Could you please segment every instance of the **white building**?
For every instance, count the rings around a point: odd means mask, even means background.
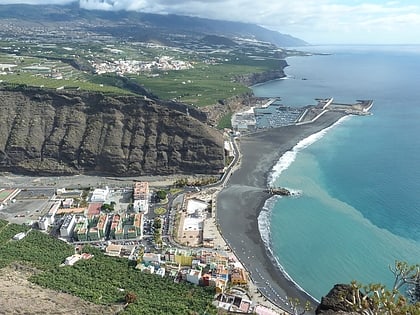
[[[198,285],[199,285],[199,282],[202,277],[202,272],[201,270],[191,269],[187,275],[186,280],[191,283]]]
[[[134,200],[133,207],[136,212],[142,212],[146,213],[148,212],[149,200],[150,191],[149,190],[149,186],[148,182],[134,182],[133,189],[133,198]]]
[[[75,263],[81,259],[81,255],[77,254],[70,256],[66,258],[64,264],[67,265],[71,266],[75,264]]]
[[[26,235],[26,233],[24,232],[20,232],[22,233],[19,233],[13,236],[13,240],[19,240],[23,239]]]
[[[108,187],[106,185],[105,189],[95,189],[92,194],[90,200],[92,202],[105,202],[109,195],[110,191]]]
[[[158,275],[162,277],[164,277],[165,273],[165,268],[160,267],[156,272],[156,275]]]
[[[203,220],[202,218],[186,217],[184,220],[183,230],[186,231],[199,231],[203,230]]]
[[[189,215],[198,214],[196,215],[201,215],[203,211],[207,208],[209,204],[207,202],[197,199],[190,199],[188,200],[187,209],[187,214]]]
[[[43,230],[47,230],[49,226],[53,224],[55,220],[55,215],[60,207],[61,202],[60,201],[56,201],[52,203],[51,203],[49,207],[48,213],[41,218],[38,223],[39,224],[39,228]]]
[[[238,131],[246,131],[255,129],[256,125],[256,120],[253,107],[249,110],[244,112],[234,114],[232,117],[231,122],[233,130]]]
[[[234,151],[231,141],[224,141],[224,148],[227,153],[229,157],[234,157]]]
[[[133,207],[134,211],[139,212],[141,212],[147,214],[148,212],[148,200],[134,200]]]
[[[64,218],[64,220],[62,225],[60,228],[60,236],[63,237],[69,237],[71,234],[76,221],[75,216],[73,215],[66,215]]]
[[[63,202],[63,208],[71,208],[73,204],[74,201],[73,198],[66,198]]]
[[[155,263],[160,264],[161,262],[161,256],[160,254],[150,253],[144,253],[143,258],[143,262]]]
[[[50,222],[48,221],[50,221],[49,217],[45,216],[41,217],[38,223],[40,229],[43,230],[47,230],[50,224]]]
[[[39,228],[43,230],[47,230],[49,227],[50,226],[54,223],[55,219],[54,215],[48,213],[42,217],[40,219],[38,222]]]

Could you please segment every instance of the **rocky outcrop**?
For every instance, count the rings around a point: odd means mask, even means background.
[[[151,175],[162,175],[178,173],[192,173],[213,174],[219,172],[224,166],[223,138],[219,132],[185,112],[185,108],[178,106],[171,108],[171,104],[136,96],[120,96],[76,91],[72,92],[22,88],[11,89],[0,88],[0,171],[9,171],[17,173],[48,175],[55,174],[96,173],[120,176]]]
[[[267,192],[273,195],[286,196],[290,196],[292,195],[290,191],[288,189],[281,187],[279,188],[271,188],[267,190]]]
[[[234,77],[234,80],[239,83],[243,84],[247,86],[250,86],[281,78],[285,77],[284,68],[288,66],[286,60],[279,60],[280,65],[279,63],[278,69],[257,73],[253,73],[245,75],[238,75]]]
[[[216,127],[220,119],[227,114],[241,111],[246,110],[256,103],[256,99],[251,92],[239,95],[228,98],[224,100],[221,100],[216,104],[206,107],[200,109],[205,113],[208,123]],[[191,115],[195,113],[190,111]],[[199,117],[196,118],[199,119]]]
[[[339,314],[346,315],[356,315],[360,313],[354,311],[351,305],[344,300],[346,299],[352,302],[352,290],[351,285],[345,284],[336,284],[330,291],[326,296],[322,297],[321,302],[318,306],[315,312],[316,315],[335,315]]]

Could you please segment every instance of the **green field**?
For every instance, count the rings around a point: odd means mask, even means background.
[[[129,91],[117,87],[104,84],[90,82],[85,79],[65,79],[57,80],[48,78],[41,76],[28,73],[18,73],[16,74],[11,74],[0,76],[0,80],[7,83],[14,84],[23,84],[29,86],[38,87],[42,87],[55,89],[63,87],[66,89],[70,89],[79,88],[80,90],[119,94],[133,94]]]
[[[199,107],[213,105],[230,97],[249,92],[249,88],[234,81],[235,76],[265,71],[278,68],[278,60],[269,57],[269,53],[259,52],[258,56],[249,56],[245,54],[232,52],[226,53],[218,52],[207,55],[185,52],[180,49],[143,45],[138,43],[105,45],[96,43],[62,44],[28,44],[4,42],[0,42],[0,63],[17,64],[12,73],[0,75],[0,80],[7,83],[56,89],[61,87],[70,88],[78,88],[82,90],[100,92],[120,94],[132,94],[116,80],[108,79],[116,75],[111,73],[104,75],[94,75],[84,71],[80,71],[70,66],[69,60],[73,60],[86,66],[90,66],[90,60],[109,62],[115,60],[153,61],[156,57],[167,56],[192,63],[194,69],[146,72],[141,74],[125,74],[130,78],[161,99],[178,101],[194,105]],[[27,68],[42,67],[52,69],[41,73]],[[50,76],[54,73],[59,73],[63,78],[58,80]]]
[[[213,65],[197,64],[194,69],[175,71],[160,73],[158,77],[149,77],[144,75],[132,76],[131,78],[162,99],[174,99],[181,102],[198,106],[206,106],[216,104],[219,100],[223,100],[233,96],[242,94],[250,91],[249,87],[233,82],[232,78],[236,75],[250,73],[259,69],[253,67],[227,64]]]

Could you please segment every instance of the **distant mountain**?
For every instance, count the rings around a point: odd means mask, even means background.
[[[166,15],[152,14],[130,11],[110,11],[88,10],[79,8],[78,3],[76,2],[69,5],[28,5],[24,4],[8,5],[0,5],[0,20],[9,19],[17,19],[22,21],[42,24],[43,23],[78,23],[80,28],[80,23],[86,27],[94,27],[98,31],[104,30],[113,35],[128,36],[133,36],[133,32],[148,34],[139,37],[148,40],[167,38],[164,34],[172,34],[176,33],[200,36],[211,35],[223,36],[230,38],[238,37],[258,40],[272,43],[280,47],[297,46],[308,45],[305,41],[289,35],[270,30],[254,24],[216,20],[185,16],[175,15]]]

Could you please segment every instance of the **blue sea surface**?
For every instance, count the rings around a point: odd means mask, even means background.
[[[314,98],[334,97],[336,102],[352,103],[359,99],[374,99],[373,115],[364,117],[352,116],[344,119],[326,132],[316,136],[306,145],[296,148],[292,154],[284,156],[273,172],[275,185],[301,191],[298,197],[276,199],[270,210],[269,217],[259,219],[269,221],[269,229],[261,230],[263,238],[268,240],[273,253],[288,275],[306,291],[317,299],[325,296],[335,283],[348,283],[354,280],[364,283],[381,282],[390,287],[394,277],[387,267],[399,259],[412,263],[420,263],[420,46],[354,46],[322,47],[306,48],[306,50],[332,54],[288,58],[287,78],[266,83],[253,87],[256,96],[281,97],[283,104],[291,106],[302,106],[315,103]]]

